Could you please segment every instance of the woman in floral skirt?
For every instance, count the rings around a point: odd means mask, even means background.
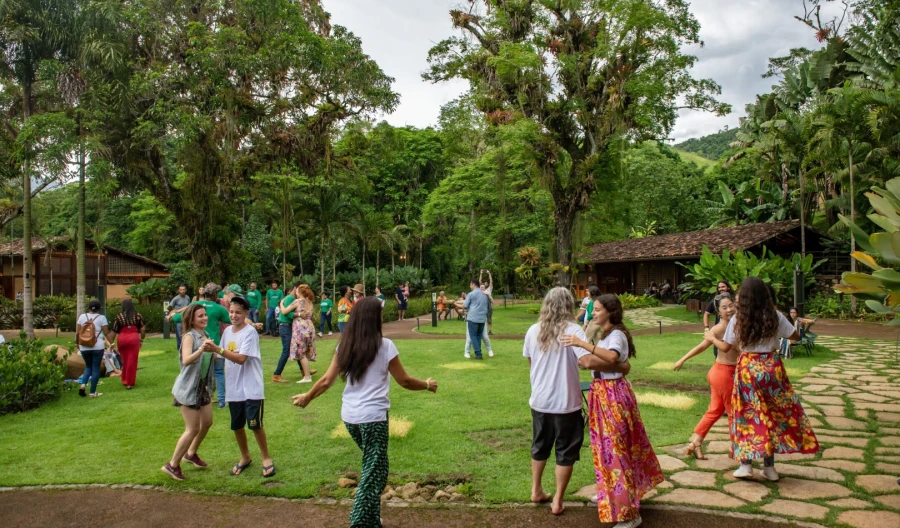
[[[732,456],[742,464],[733,475],[738,478],[753,478],[752,459],[763,459],[763,476],[769,481],[777,481],[779,477],[774,467],[775,453],[817,453],[819,446],[811,425],[792,387],[778,351],[778,338],[794,340],[799,338],[791,322],[777,310],[767,284],[757,277],[749,277],[743,281],[738,292],[737,313],[729,323],[722,341],[707,331],[707,337],[723,352],[727,352],[737,343],[741,351],[736,370],[732,401],[734,415],[731,426]]]
[[[298,361],[304,377],[296,383],[307,383],[312,382],[311,375],[317,371],[310,369],[310,361],[316,361],[315,326],[311,318],[315,299],[312,291],[306,284],[302,284],[296,288],[296,299],[285,311],[294,311],[294,318],[292,328],[292,336],[290,344],[290,359]]]
[[[589,398],[589,423],[591,444],[597,480],[597,500],[599,520],[605,523],[616,522],[615,528],[635,528],[641,524],[640,499],[664,479],[660,465],[645,431],[632,387],[621,372],[595,372]],[[610,364],[626,362],[636,355],[631,335],[623,323],[623,307],[617,296],[605,293],[595,300],[593,318],[602,329],[601,339],[596,346],[572,335],[562,337],[563,345],[580,346]]]

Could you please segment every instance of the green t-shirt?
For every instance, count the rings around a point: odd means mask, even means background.
[[[257,290],[249,290],[246,295],[246,299],[247,299],[252,309],[259,309],[262,301],[262,297],[261,293]]]
[[[320,301],[320,314],[326,314],[331,310],[333,306],[333,301],[329,298]]]
[[[217,297],[220,299],[224,298],[225,294],[225,292],[224,290],[220,290]]]
[[[590,322],[591,321],[593,317],[594,302],[595,301],[591,300],[588,305],[586,313],[586,322]]]
[[[278,323],[284,323],[289,324],[293,322],[293,311],[286,313],[282,312],[278,317]],[[283,305],[287,306],[294,302],[295,298],[293,295],[289,295],[283,299]]]
[[[210,338],[218,345],[221,337],[219,323],[223,323],[230,326],[231,323],[228,311],[220,304],[216,302],[204,300],[202,300],[191,303],[203,305],[206,309],[208,320],[206,331]],[[178,313],[173,317],[173,321],[177,323],[182,322],[182,317],[183,313]]]
[[[267,308],[274,310],[285,296],[284,292],[280,289],[269,289],[266,293],[267,304]]]

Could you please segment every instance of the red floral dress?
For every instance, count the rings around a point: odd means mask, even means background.
[[[315,325],[311,319],[312,311],[310,304],[304,299],[300,299],[300,306],[297,310],[298,316],[294,318],[292,329],[292,337],[290,345],[290,360],[298,360],[305,355],[310,361],[316,361],[315,330]]]

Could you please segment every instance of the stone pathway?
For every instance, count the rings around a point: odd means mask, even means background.
[[[661,307],[644,308],[627,310],[624,315],[632,324],[634,328],[658,327],[661,322],[663,327],[685,325],[685,321],[663,317],[656,315],[658,311],[669,308],[676,307],[685,308],[682,306],[670,305],[666,305]]]
[[[761,513],[805,522],[807,526],[833,525],[860,528],[900,528],[900,365],[900,348],[895,341],[879,341],[826,336],[818,338],[817,343],[843,354],[840,358],[814,368],[804,377],[792,381],[814,426],[821,448],[817,454],[778,455],[775,465],[782,479],[778,483],[763,482],[757,465],[755,481],[738,481],[731,475],[737,464],[727,456],[730,444],[727,420],[723,419],[716,424],[707,438],[705,451],[710,460],[700,461],[685,457],[683,444],[658,450],[658,456],[668,479],[648,494],[649,502],[730,509],[750,513]],[[590,497],[595,487],[589,485],[578,493]]]

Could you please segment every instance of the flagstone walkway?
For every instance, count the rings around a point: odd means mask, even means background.
[[[644,308],[627,310],[624,315],[632,324],[634,328],[658,327],[661,323],[663,327],[685,325],[685,321],[658,316],[657,312],[661,310],[674,307],[674,305],[666,305],[659,307]]]
[[[816,343],[844,354],[840,358],[811,369],[809,374],[793,383],[813,424],[822,449],[814,455],[795,454],[776,456],[776,467],[782,478],[778,483],[762,482],[758,466],[755,481],[736,481],[732,475],[737,463],[728,458],[729,434],[726,420],[720,420],[709,434],[706,449],[710,460],[700,461],[685,457],[683,445],[666,447],[657,454],[668,478],[646,497],[652,503],[665,503],[727,509],[750,513],[759,513],[805,521],[807,526],[833,525],[860,528],[900,528],[900,369],[900,349],[897,342],[823,336]],[[589,497],[592,492],[589,486],[581,491]]]

